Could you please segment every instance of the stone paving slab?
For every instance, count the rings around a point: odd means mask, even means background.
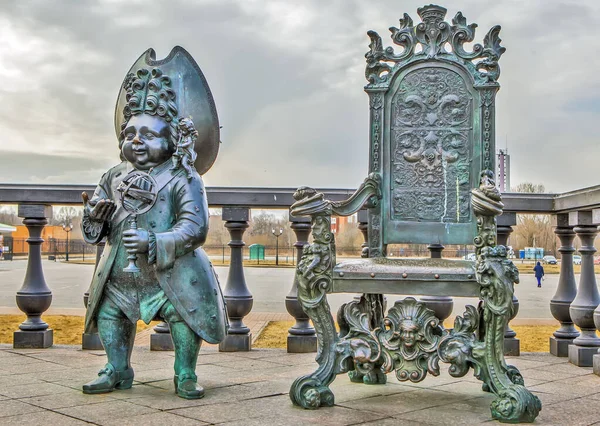
[[[48,349],[13,350],[10,345],[0,345],[0,425],[78,425],[82,424],[113,425],[203,425],[212,424],[253,426],[284,425],[457,425],[496,424],[491,418],[489,406],[494,396],[481,391],[481,383],[471,375],[459,379],[449,376],[444,365],[439,377],[428,377],[419,384],[399,382],[393,374],[388,375],[388,384],[371,386],[351,383],[346,375],[339,375],[331,386],[336,398],[335,407],[307,410],[292,406],[288,396],[289,388],[294,379],[315,369],[314,354],[287,354],[284,350],[258,349],[249,352],[219,353],[214,345],[203,347],[199,355],[198,376],[206,391],[206,397],[199,400],[184,400],[175,395],[172,381],[174,356],[171,352],[150,352],[147,347],[136,347],[131,361],[136,373],[133,389],[98,395],[83,395],[81,385],[93,378],[106,361],[102,351],[81,351],[77,346],[58,346]],[[537,425],[585,425],[600,424],[600,377],[593,375],[590,368],[579,368],[548,354],[525,354],[507,361],[520,368],[530,388],[543,401],[543,409],[536,421]]]

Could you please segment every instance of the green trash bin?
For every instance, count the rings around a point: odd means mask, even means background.
[[[249,246],[250,257],[249,260],[264,260],[265,258],[265,246],[260,244],[253,244]]]

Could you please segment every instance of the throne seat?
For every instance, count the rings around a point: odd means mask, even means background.
[[[401,258],[401,259],[378,257],[374,258],[350,259],[338,263],[333,269],[333,281],[330,293],[357,293],[419,295],[441,296],[451,294],[458,297],[466,297],[479,296],[481,287],[476,278],[474,261],[439,258]]]

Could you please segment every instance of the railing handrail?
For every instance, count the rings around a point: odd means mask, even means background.
[[[558,194],[546,193],[541,194],[531,193],[517,193],[509,192],[502,194],[506,212],[529,213],[560,213],[577,210],[590,210],[594,208],[600,208],[600,185],[598,185]],[[91,195],[95,189],[95,185],[77,184],[54,184],[0,183],[0,204],[27,204],[76,205],[81,204],[81,193],[85,191]],[[259,208],[286,209],[294,202],[293,195],[296,188],[288,187],[220,187],[206,187],[209,206],[213,207],[234,206],[242,206],[252,208]],[[324,188],[318,190],[324,193],[326,198],[336,201],[347,199],[355,189],[339,188]]]

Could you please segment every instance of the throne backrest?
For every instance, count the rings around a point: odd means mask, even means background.
[[[468,24],[460,11],[450,23],[445,22],[446,9],[431,4],[417,10],[422,22],[415,25],[406,13],[400,21],[400,28],[390,27],[392,41],[403,49],[400,53],[389,47],[384,49],[380,36],[374,31],[368,31],[371,42],[367,58],[366,76],[369,83],[365,88],[370,100],[370,172],[381,175],[382,199],[378,206],[369,210],[369,253],[371,257],[384,256],[387,244],[404,243],[471,244],[476,232],[476,220],[471,209],[471,190],[478,186],[482,170],[495,170],[495,141],[494,106],[499,74],[498,59],[505,50],[500,45],[499,26],[494,26],[485,36],[483,46],[477,43],[467,52],[464,45],[474,40],[476,24]]]

